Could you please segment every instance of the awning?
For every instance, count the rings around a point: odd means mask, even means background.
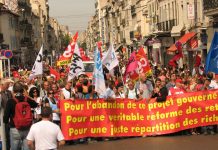
[[[187,33],[181,37],[178,41],[182,43],[182,45],[186,44],[189,40],[195,36],[197,34],[194,32],[190,32],[188,33]],[[177,50],[176,46],[175,45],[174,43],[168,50],[169,51],[173,52]]]
[[[184,28],[184,25],[182,24],[178,24],[180,25],[174,26],[173,27],[171,31],[171,37],[181,36],[181,32]]]

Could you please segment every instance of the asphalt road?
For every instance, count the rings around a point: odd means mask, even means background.
[[[86,144],[71,145],[67,145],[62,148],[61,150],[217,150],[218,148],[218,135],[206,135],[208,136],[202,135],[193,135],[191,136],[165,136],[153,137],[137,138],[133,138],[123,139],[111,141],[105,141]]]

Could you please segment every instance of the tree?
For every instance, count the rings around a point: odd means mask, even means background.
[[[71,36],[68,34],[63,35],[63,33],[61,33],[61,46],[63,50],[68,46],[71,40]]]
[[[84,49],[86,52],[87,46],[85,42],[84,42],[80,44],[80,47]]]

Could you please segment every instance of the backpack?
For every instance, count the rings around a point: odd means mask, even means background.
[[[29,104],[27,101],[27,97],[25,97],[24,101],[20,102],[17,98],[14,98],[14,99],[16,103],[15,110],[15,114],[13,119],[14,123],[16,129],[20,130],[24,129],[28,129],[32,124],[33,118],[30,105]]]

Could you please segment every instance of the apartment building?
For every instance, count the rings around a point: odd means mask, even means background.
[[[43,43],[44,48],[44,52],[45,56],[51,55],[59,52],[61,48],[61,41],[60,34],[64,35],[69,33],[68,27],[59,25],[59,24],[55,18],[49,19],[49,9],[48,0],[0,0],[0,49],[8,49],[12,50],[13,54],[13,58],[11,60],[11,64],[23,64],[31,66],[34,62],[38,52]]]
[[[183,46],[184,60],[188,65],[193,66],[193,57],[198,49],[202,56],[202,60],[204,61],[206,56],[206,49],[205,45],[207,37],[205,33],[208,26],[209,20],[204,14],[203,11],[203,0],[132,0],[96,0],[95,7],[96,5],[96,12],[95,16],[99,16],[97,20],[96,17],[91,18],[89,25],[86,31],[87,39],[87,43],[90,43],[90,36],[103,40],[104,45],[108,45],[110,43],[114,43],[118,49],[120,45],[124,46],[131,50],[136,49],[140,45],[144,45],[150,59],[157,63],[160,63],[166,65],[176,52],[175,42],[182,41]],[[204,11],[209,16],[216,16],[216,15],[208,13],[212,11]],[[209,9],[212,4],[208,2],[207,9]],[[99,29],[96,29],[96,20],[99,25]],[[98,31],[96,33],[92,30]]]
[[[61,39],[60,41],[61,34],[61,30],[60,26],[58,22],[55,18],[50,17],[49,19],[48,34],[49,46],[50,60],[51,58],[52,62],[54,62],[56,57],[60,55],[62,53],[61,44]]]
[[[203,0],[203,8],[204,14],[210,18],[210,19],[206,25],[207,27],[207,31],[203,33],[202,34],[203,39],[205,39],[205,43],[207,43],[207,49],[209,50],[212,40],[213,36],[215,31],[218,31],[218,16],[217,18],[218,14],[218,1],[213,1]]]
[[[86,32],[86,41],[85,41],[87,45],[87,49],[92,52],[93,52],[96,47],[96,42],[100,41],[100,37],[99,24],[99,18],[97,14],[95,14],[90,20],[88,23],[88,26]]]
[[[93,38],[98,37],[98,40],[101,40],[103,44],[103,49],[107,49],[111,42],[116,46],[116,50],[117,49],[124,46],[133,47],[130,49],[136,49],[137,46],[145,41],[149,35],[148,24],[149,26],[147,15],[148,15],[147,4],[147,0],[96,0],[95,6],[96,8],[96,13],[90,21],[86,33],[89,37],[93,34]],[[96,30],[96,20],[98,23],[99,29],[96,33],[91,30]],[[91,39],[86,42],[90,43]],[[98,19],[95,17],[98,16]]]
[[[14,55],[13,60],[12,58],[12,63],[15,63],[19,62],[19,39],[18,20],[19,17],[18,12],[18,3],[15,1],[17,0],[5,0],[0,2],[1,3],[0,10],[0,41],[1,49],[9,49],[13,51]]]
[[[192,70],[193,62],[193,56],[196,50],[197,49],[201,49],[203,54],[206,51],[200,47],[202,45],[201,38],[201,33],[205,26],[208,19],[204,16],[203,11],[203,0],[162,0],[158,1],[154,0],[148,0],[148,16],[150,19],[149,25],[150,35],[152,38],[152,42],[151,40],[152,45],[151,50],[153,55],[153,59],[158,63],[167,64],[167,63],[171,57],[167,54],[175,54],[176,48],[174,44],[177,41],[182,41],[183,46],[183,50],[185,62],[189,62],[188,63]]]

